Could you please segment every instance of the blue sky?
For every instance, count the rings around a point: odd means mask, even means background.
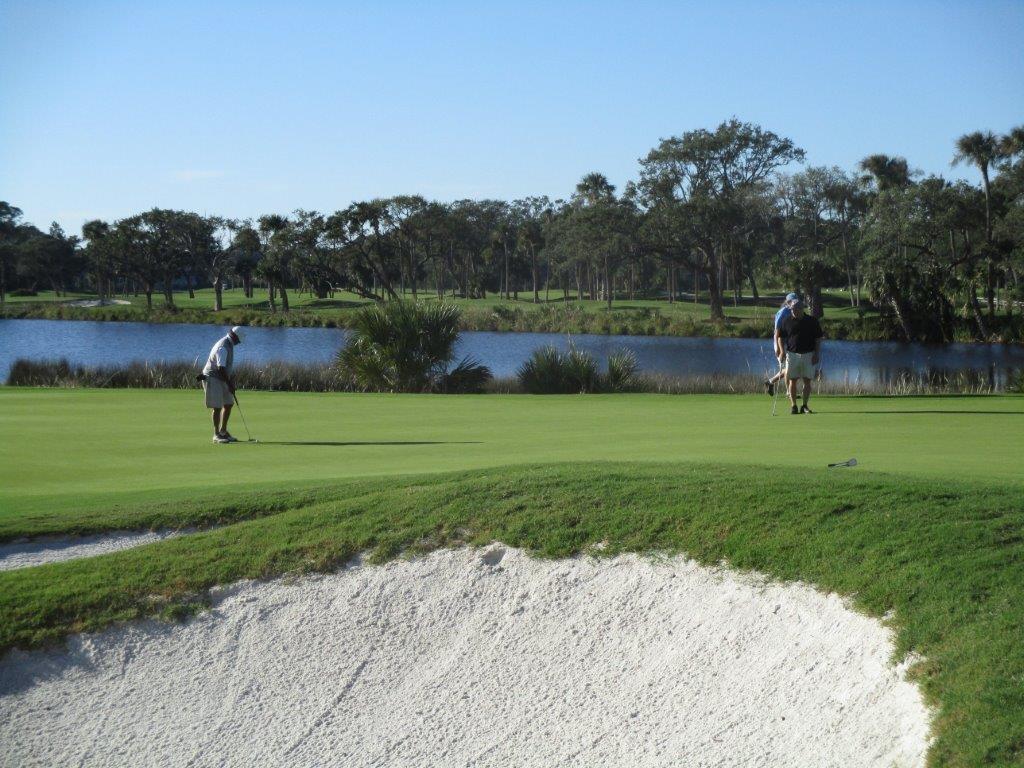
[[[734,115],[791,138],[807,151],[810,164],[852,167],[874,151],[905,155],[916,169],[974,179],[971,170],[949,168],[954,138],[976,128],[1003,131],[1024,121],[1024,2],[965,2],[452,3],[64,2],[0,0],[0,197],[24,209],[26,219],[43,227],[54,219],[73,232],[88,218],[116,218],[158,205],[240,217],[305,208],[332,212],[357,199],[411,192],[442,200],[475,197],[567,196],[582,174],[601,170],[619,187],[637,175],[637,160],[666,136],[716,124]]]

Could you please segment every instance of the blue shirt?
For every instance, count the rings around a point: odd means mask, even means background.
[[[780,330],[782,325],[792,314],[789,306],[784,306],[775,314],[774,326],[775,330]]]

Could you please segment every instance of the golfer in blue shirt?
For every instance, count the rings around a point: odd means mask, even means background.
[[[768,395],[773,397],[775,384],[784,376],[784,367],[785,351],[780,334],[780,329],[783,325],[792,315],[791,309],[792,304],[800,300],[799,294],[790,291],[786,296],[782,305],[775,315],[773,326],[773,340],[774,352],[778,362],[779,370],[775,375],[764,381],[764,386]]]

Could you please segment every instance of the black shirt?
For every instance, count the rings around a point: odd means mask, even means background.
[[[818,320],[807,313],[798,319],[792,315],[781,324],[779,330],[785,346],[786,351],[801,354],[809,353],[814,351],[816,341],[824,335]]]

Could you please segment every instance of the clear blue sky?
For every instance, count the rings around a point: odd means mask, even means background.
[[[791,138],[807,151],[809,163],[852,167],[874,151],[903,155],[919,170],[976,178],[969,170],[949,169],[953,141],[962,133],[978,129],[1005,130],[1024,121],[1024,2],[967,2],[505,3],[125,2],[121,3],[0,0],[0,197],[24,209],[26,219],[44,228],[54,219],[73,232],[89,217],[113,219],[158,205],[240,217],[305,208],[332,212],[357,199],[411,192],[442,200],[472,197],[567,196],[584,173],[601,170],[619,187],[637,175],[637,160],[665,136],[714,125],[734,115]]]

